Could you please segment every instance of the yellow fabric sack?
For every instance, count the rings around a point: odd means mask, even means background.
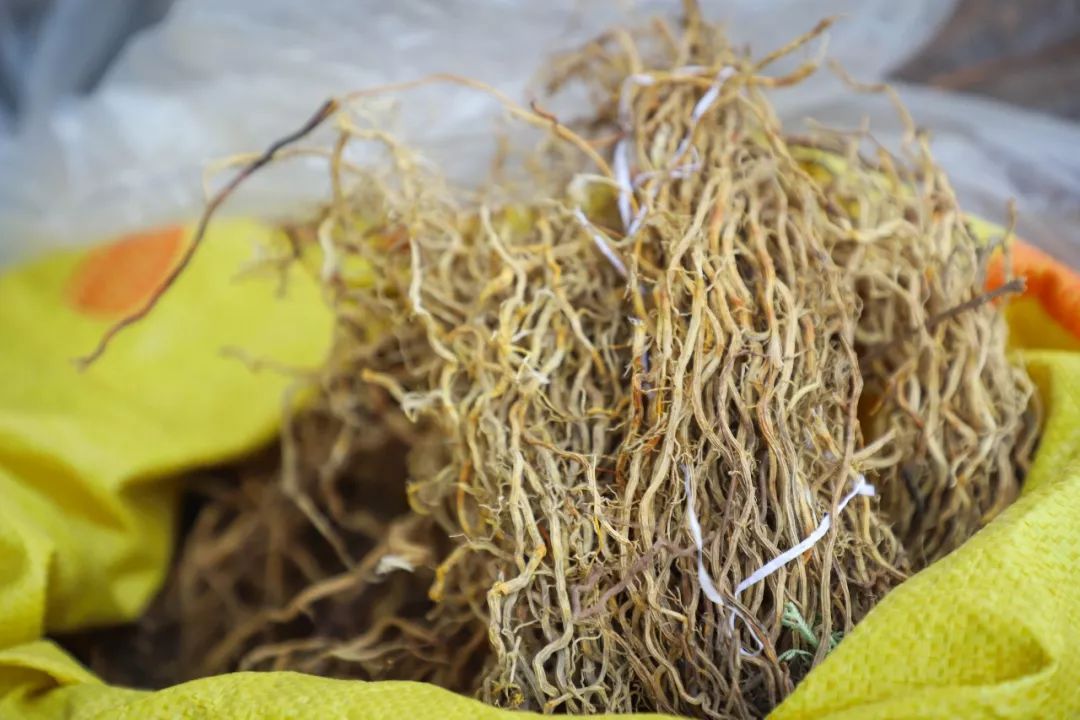
[[[407,718],[418,720],[525,718],[420,683],[336,681],[291,673],[235,673],[150,692],[107,687],[42,634],[137,617],[162,579],[172,529],[176,487],[169,479],[182,470],[233,457],[273,436],[286,379],[251,370],[217,351],[227,345],[297,364],[316,364],[326,345],[329,324],[312,283],[296,278],[285,301],[274,298],[275,277],[234,284],[227,283],[250,247],[242,238],[266,233],[253,224],[218,224],[192,268],[148,321],[122,336],[98,366],[79,376],[67,360],[93,346],[111,308],[123,305],[126,290],[94,282],[93,262],[78,253],[56,257],[0,277],[0,598],[0,718]],[[1017,254],[1033,292],[1009,308],[1010,323],[1048,411],[1044,437],[1021,499],[955,553],[906,582],[883,600],[772,716],[776,718],[1063,718],[1080,716],[1080,585],[1073,577],[1080,555],[1080,277],[1031,250]]]
[[[289,379],[271,372],[253,373],[242,361],[223,355],[223,348],[316,368],[328,348],[331,323],[315,283],[297,269],[290,273],[287,296],[278,298],[279,276],[239,277],[238,272],[272,231],[248,220],[216,223],[194,263],[147,321],[122,334],[100,362],[81,374],[71,360],[92,350],[107,327],[128,312],[142,306],[182,253],[190,231],[180,226],[137,235],[94,250],[61,253],[0,276],[0,718],[19,717],[18,696],[51,683],[86,679],[86,673],[54,648],[37,642],[43,635],[132,619],[141,613],[162,582],[173,538],[177,485],[168,479],[186,469],[225,461],[273,439],[280,422],[282,397]]]

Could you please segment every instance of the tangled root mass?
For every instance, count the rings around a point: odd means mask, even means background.
[[[991,248],[975,239],[921,136],[900,156],[862,157],[867,138],[819,130],[811,137],[785,136],[764,93],[806,75],[769,76],[768,63],[790,47],[756,62],[733,52],[717,30],[692,18],[683,35],[612,33],[555,66],[552,87],[584,80],[596,104],[588,122],[555,132],[551,177],[563,177],[568,150],[586,146],[564,191],[513,207],[467,202],[403,147],[345,122],[334,168],[335,197],[312,231],[329,258],[323,272],[338,320],[335,352],[321,377],[319,399],[287,432],[284,479],[261,487],[257,500],[229,495],[230,511],[192,533],[177,576],[190,578],[173,613],[217,617],[187,652],[200,673],[258,666],[372,678],[399,677],[436,682],[501,705],[574,713],[653,710],[715,718],[763,717],[885,593],[911,573],[955,548],[1015,498],[1037,427],[1030,380],[1005,354],[1005,321],[981,295]],[[373,139],[388,144],[394,163],[380,172],[343,163],[343,147]],[[408,474],[408,504],[380,513],[367,487],[393,487]],[[389,470],[386,457],[409,455]],[[272,495],[275,511],[256,511]]]

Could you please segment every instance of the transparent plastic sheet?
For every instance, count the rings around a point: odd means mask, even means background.
[[[521,99],[538,66],[550,52],[574,47],[611,24],[679,13],[680,3],[646,0],[637,3],[570,0],[518,4],[509,0],[408,0],[392,3],[329,0],[315,4],[283,0],[178,0],[163,22],[135,38],[91,96],[74,100],[39,87],[35,96],[49,98],[13,129],[0,129],[0,264],[55,246],[87,243],[108,235],[192,217],[202,208],[201,173],[209,161],[238,152],[257,150],[303,121],[329,95],[440,71],[458,73],[484,80]],[[1080,261],[1080,126],[992,102],[907,86],[898,87],[919,124],[934,129],[934,147],[969,209],[989,219],[1002,222],[1009,197],[1018,200],[1021,233],[1074,265]],[[826,15],[843,15],[828,36],[827,53],[864,82],[878,81],[920,49],[951,12],[953,2],[828,0],[823,2],[702,0],[705,15],[727,22],[732,40],[761,54],[805,31]],[[442,86],[408,94],[398,111],[406,136],[458,179],[482,179],[495,147],[491,134],[502,112],[488,97]],[[802,86],[772,94],[781,117],[795,130],[807,116],[836,126],[855,127],[867,116],[874,137],[895,147],[902,125],[885,97],[852,93],[824,70]],[[284,217],[325,196],[325,166],[311,158],[265,172],[228,203],[228,212]],[[47,86],[48,72],[34,79]],[[81,28],[69,29],[74,44]]]

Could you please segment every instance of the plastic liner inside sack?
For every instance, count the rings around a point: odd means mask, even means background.
[[[679,2],[584,2],[569,0],[522,4],[496,0],[405,1],[386,3],[328,0],[315,5],[287,0],[177,0],[164,21],[134,38],[90,96],[77,98],[38,87],[17,126],[0,128],[0,265],[55,247],[91,243],[101,237],[194,217],[203,207],[202,173],[216,159],[261,149],[302,122],[326,98],[354,90],[446,71],[484,80],[518,99],[527,99],[538,69],[553,52],[574,48],[614,24],[637,24],[657,15],[676,18]],[[988,100],[897,83],[897,89],[919,125],[933,130],[933,148],[968,211],[1003,225],[1009,198],[1017,201],[1020,235],[1074,266],[1080,265],[1080,126]],[[825,40],[788,59],[793,65],[813,54],[836,61],[862,82],[878,82],[920,49],[951,14],[954,3],[929,0],[909,2],[834,0],[815,3],[703,0],[704,15],[727,23],[732,41],[759,56],[807,30],[825,16],[841,15]],[[483,183],[506,115],[490,98],[458,88],[439,86],[394,95],[398,134],[460,181]],[[866,120],[875,139],[895,149],[904,129],[887,96],[854,93],[825,67],[806,83],[771,94],[785,127],[796,132],[810,119],[835,127],[857,128]],[[227,205],[228,212],[281,220],[326,197],[326,168],[318,159],[295,159],[254,177]],[[116,22],[112,14],[92,14],[83,23],[53,24],[45,70],[33,74],[34,82],[62,86],[65,66],[78,62],[85,22]]]

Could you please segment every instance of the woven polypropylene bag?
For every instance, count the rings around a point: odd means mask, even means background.
[[[61,254],[0,276],[0,627],[0,718],[408,718],[412,719],[523,718],[421,683],[336,681],[291,673],[239,673],[203,679],[153,693],[110,687],[91,675],[44,634],[133,619],[141,612],[165,573],[176,493],[173,477],[183,470],[233,457],[271,438],[277,425],[285,379],[255,372],[217,352],[227,344],[296,364],[317,364],[327,344],[329,322],[313,283],[294,277],[285,300],[275,294],[277,277],[228,284],[250,243],[269,232],[247,222],[219,225],[204,251],[148,322],[134,328],[87,374],[79,375],[67,359],[90,348],[110,319],[148,291],[133,279],[167,271],[184,234],[179,229],[152,233],[91,252]],[[1029,279],[1029,295],[1007,309],[1015,343],[1038,386],[1048,414],[1040,446],[1021,498],[959,550],[907,581],[883,600],[772,716],[776,718],[1059,718],[1080,716],[1080,585],[1074,578],[1080,551],[1080,277],[1030,248],[1018,248],[1016,269]]]

